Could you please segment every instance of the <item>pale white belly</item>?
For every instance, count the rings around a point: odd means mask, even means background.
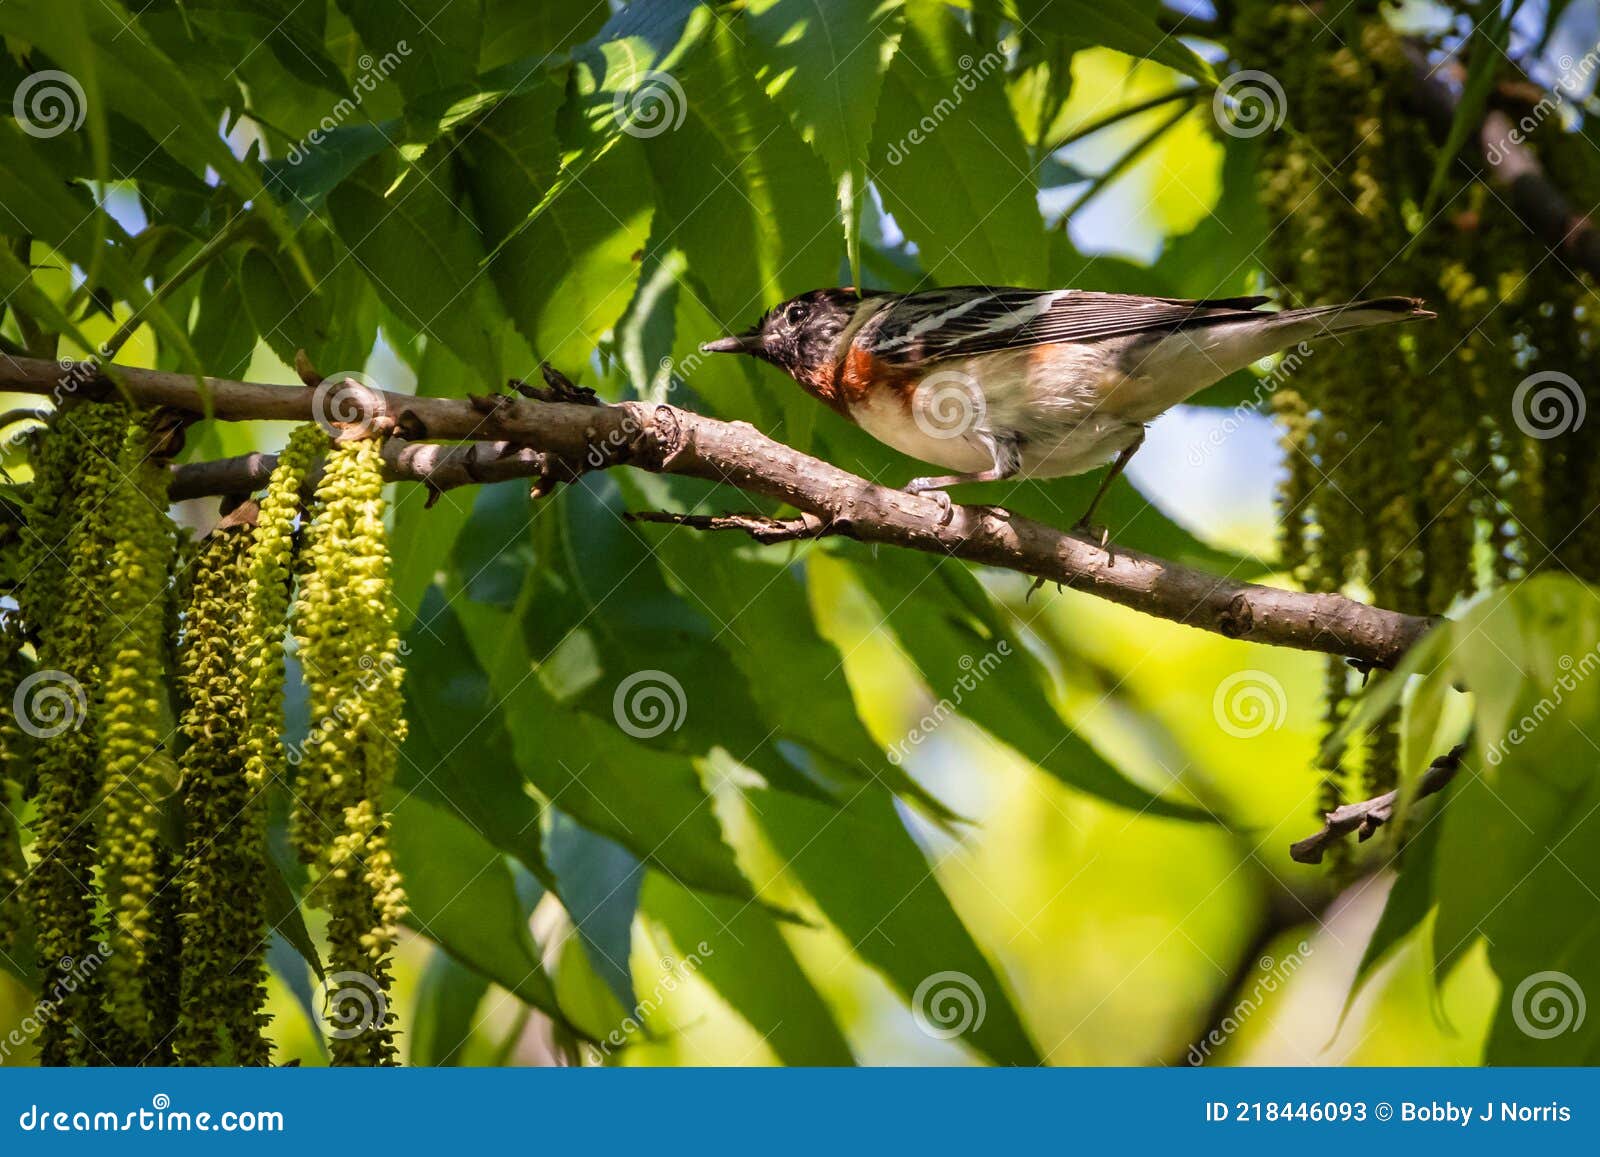
[[[873,391],[862,403],[851,407],[850,416],[865,432],[907,455],[954,472],[969,473],[987,469],[994,463],[993,443],[995,434],[1014,434],[1020,442],[1022,477],[1048,478],[1079,474],[1102,466],[1139,438],[1144,424],[1125,413],[1148,406],[1139,382],[1097,382],[1107,363],[1103,357],[1086,357],[1084,347],[1065,347],[1060,355],[1045,361],[1029,349],[983,358],[984,390],[978,390],[968,362],[945,363],[924,378],[909,400],[890,390]]]

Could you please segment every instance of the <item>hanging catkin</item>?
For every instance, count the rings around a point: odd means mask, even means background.
[[[382,807],[404,733],[399,652],[383,518],[381,443],[377,440],[351,440],[334,445],[317,491],[300,594],[293,620],[309,694],[311,723],[294,811],[295,844],[316,869],[315,900],[328,911],[329,971],[370,989],[374,1016],[355,1036],[336,1032],[330,1048],[335,1064],[394,1064],[394,1014],[387,1011],[392,978],[389,958],[404,910],[399,881],[388,847]]]
[[[236,523],[215,529],[202,545],[191,569],[192,579],[183,625],[178,677],[183,706],[178,728],[186,744],[179,762],[187,843],[181,872],[180,1017],[175,1052],[183,1064],[265,1064],[267,1057],[263,1028],[265,919],[262,879],[270,867],[265,844],[265,802],[259,782],[250,782],[245,771],[245,736],[250,677],[248,664],[254,641],[237,621],[239,607],[247,603],[250,528]]]
[[[95,918],[95,806],[101,785],[98,734],[94,720],[100,660],[95,643],[103,616],[107,572],[114,545],[110,500],[119,478],[116,463],[127,427],[126,409],[118,403],[68,405],[56,413],[35,464],[35,480],[30,497],[21,605],[38,650],[37,682],[20,706],[35,728],[34,763],[38,781],[34,833],[35,862],[28,881],[41,977],[40,1003],[51,1010],[38,1039],[42,1064],[102,1063],[103,1021],[98,996],[107,945],[98,939]]]
[[[155,899],[170,877],[164,876],[160,812],[172,786],[167,775],[171,761],[162,754],[168,712],[161,660],[165,652],[167,586],[174,548],[174,527],[166,514],[167,466],[155,453],[162,439],[152,414],[131,423],[117,464],[120,480],[107,504],[108,530],[115,544],[104,586],[110,608],[105,626],[102,726],[104,793],[98,816],[100,862],[111,952],[104,967],[110,1059],[117,1063],[145,1064],[159,1040],[153,1029],[161,1020],[152,986],[160,927]]]

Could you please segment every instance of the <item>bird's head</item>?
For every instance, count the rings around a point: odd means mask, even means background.
[[[745,353],[769,362],[804,384],[815,380],[823,372],[831,376],[839,338],[862,301],[855,289],[836,288],[814,290],[791,299],[768,310],[752,328],[742,333],[702,344],[700,350],[709,353]]]

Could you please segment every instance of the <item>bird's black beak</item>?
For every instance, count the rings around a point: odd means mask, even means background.
[[[737,335],[732,335],[702,344],[699,348],[702,353],[744,353],[755,354],[761,347],[761,334],[759,328]]]

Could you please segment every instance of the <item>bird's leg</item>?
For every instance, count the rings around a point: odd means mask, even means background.
[[[981,471],[943,476],[914,478],[903,487],[904,492],[912,494],[926,494],[940,504],[942,513],[939,525],[947,525],[953,517],[953,506],[944,488],[964,483],[1000,481],[1014,476],[1021,467],[1019,440],[1013,435],[995,435],[990,446],[994,460],[990,467]]]
[[[1082,516],[1072,528],[1074,532],[1083,533],[1092,537],[1097,529],[1092,522],[1095,512],[1114,481],[1123,471],[1133,456],[1141,448],[1146,434],[1141,430],[1136,440],[1118,454],[1104,475],[1088,507]],[[1109,535],[1105,528],[1098,528],[1102,547],[1106,545]]]

